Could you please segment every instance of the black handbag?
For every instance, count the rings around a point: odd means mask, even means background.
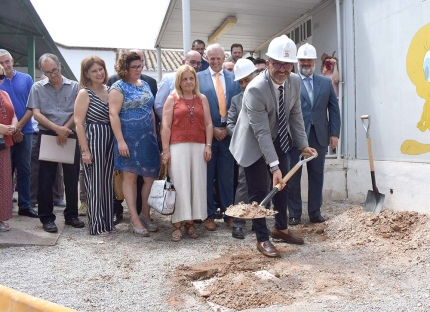
[[[6,143],[3,137],[3,135],[0,135],[0,151],[5,150],[6,148]]]

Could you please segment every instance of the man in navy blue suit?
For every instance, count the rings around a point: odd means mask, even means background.
[[[208,98],[212,120],[214,128],[214,139],[212,143],[212,157],[207,166],[207,205],[208,217],[205,221],[205,229],[212,231],[216,230],[215,218],[216,208],[214,200],[214,185],[215,171],[217,167],[218,182],[220,194],[221,211],[225,211],[228,206],[233,204],[234,196],[233,181],[234,159],[229,150],[230,138],[226,129],[227,121],[227,113],[231,103],[231,98],[241,92],[238,82],[234,82],[234,74],[222,69],[222,66],[225,59],[225,52],[221,45],[217,44],[212,44],[207,47],[207,57],[209,64],[209,68],[197,74],[200,87],[200,92]],[[226,217],[225,220],[231,228],[232,225],[232,218]]]
[[[298,69],[301,80],[301,93],[300,97],[303,117],[309,145],[316,149],[320,157],[313,159],[307,163],[308,179],[308,211],[310,222],[315,223],[320,223],[325,221],[321,214],[322,197],[324,174],[325,155],[328,145],[332,150],[337,147],[341,124],[339,107],[337,98],[330,79],[325,77],[314,74],[317,56],[315,48],[309,44],[305,44],[299,48],[297,57],[298,61]],[[292,177],[289,182],[289,195],[288,199],[289,221],[289,225],[296,225],[301,222],[302,206],[300,181],[302,171],[300,168]],[[300,152],[294,144],[290,152],[290,167],[294,166],[298,161]]]

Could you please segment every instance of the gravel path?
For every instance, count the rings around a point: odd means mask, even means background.
[[[386,233],[374,233],[375,224],[384,223],[377,220],[369,224],[372,217],[347,201],[324,204],[323,215],[331,218],[321,227],[304,224],[294,228],[305,237],[306,244],[302,246],[278,244],[283,254],[282,259],[267,259],[255,251],[255,237],[248,226],[246,240],[236,240],[231,237],[231,231],[220,221],[217,232],[203,232],[197,240],[186,238],[178,243],[171,242],[169,218],[152,214],[161,231],[151,234],[151,238],[138,238],[129,233],[126,221],[118,225],[118,232],[106,238],[90,236],[86,229],[75,229],[67,226],[54,247],[12,247],[0,249],[0,272],[1,284],[32,295],[81,311],[212,311],[210,302],[224,303],[223,297],[214,290],[209,298],[199,296],[191,284],[192,280],[182,274],[179,269],[217,263],[222,259],[244,257],[250,263],[254,261],[262,269],[274,269],[279,277],[278,290],[283,296],[271,306],[264,302],[259,306],[249,306],[234,288],[233,281],[240,276],[245,281],[241,288],[246,288],[246,273],[242,270],[218,271],[219,287],[227,298],[234,299],[237,310],[258,311],[430,311],[430,239],[428,228],[430,224],[428,215],[417,214],[401,220],[399,233],[406,233],[401,237],[386,238]],[[257,287],[253,290],[256,297],[264,292],[266,285],[257,281]],[[412,219],[422,220],[414,225],[409,224]],[[397,216],[387,216],[385,220],[392,220]]]

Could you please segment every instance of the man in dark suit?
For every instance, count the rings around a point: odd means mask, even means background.
[[[225,59],[225,52],[220,44],[214,44],[207,47],[207,54],[210,68],[197,74],[200,88],[200,92],[208,98],[212,120],[214,128],[214,139],[212,143],[212,157],[207,166],[207,184],[208,216],[205,222],[205,229],[212,231],[216,230],[216,225],[214,221],[216,210],[214,199],[214,187],[215,169],[217,166],[218,182],[220,193],[221,211],[225,211],[227,207],[233,203],[234,196],[233,183],[234,160],[229,150],[230,138],[226,128],[227,122],[227,112],[230,107],[232,97],[240,93],[241,91],[239,84],[234,81],[234,75],[228,71],[222,70],[222,66]],[[225,220],[231,228],[232,227],[233,219],[225,216]]]
[[[296,140],[298,147],[306,157],[317,154],[316,150],[309,147],[305,131],[300,102],[300,79],[298,75],[291,73],[293,63],[297,63],[296,54],[296,47],[293,41],[286,36],[283,35],[272,40],[266,54],[269,58],[267,62],[268,68],[250,82],[246,89],[243,97],[242,106],[231,141],[230,150],[239,165],[244,166],[248,192],[249,203],[255,201],[259,203],[265,198],[269,185],[266,177],[269,170],[272,177],[274,186],[280,183],[281,189],[273,198],[274,209],[278,211],[275,217],[275,225],[269,233],[265,218],[254,219],[253,224],[257,239],[257,249],[264,255],[270,257],[280,257],[280,253],[269,239],[269,235],[276,239],[293,244],[304,244],[303,239],[294,236],[288,228],[287,219],[287,205],[288,193],[282,178],[288,171],[288,150],[291,146],[290,132]]]
[[[114,199],[114,212],[113,221],[114,225],[118,224],[123,218],[123,211],[122,200],[118,200]],[[143,185],[143,179],[140,175],[137,180],[137,191],[136,208],[138,215],[140,214],[142,207],[141,189]],[[154,98],[155,99],[157,92],[157,83],[155,79],[147,75],[141,74],[140,79],[148,83]],[[120,79],[117,74],[111,76],[106,84],[110,87],[114,83]],[[145,66],[145,59],[142,50],[134,49],[129,52],[135,52],[139,55],[143,62],[143,66]],[[156,119],[156,124],[160,123]]]
[[[201,40],[197,39],[193,41],[191,49],[196,51],[200,53],[202,57],[202,59],[200,69],[199,71],[203,71],[207,69],[209,66],[209,64],[203,57],[205,50],[205,43]]]
[[[335,149],[338,143],[341,123],[338,101],[330,79],[319,75],[314,75],[317,57],[315,48],[309,44],[305,44],[300,47],[298,51],[298,67],[301,84],[301,91],[300,95],[302,111],[306,132],[309,144],[315,148],[320,156],[312,160],[307,163],[308,179],[308,211],[310,222],[316,223],[320,223],[325,221],[321,214],[320,210],[322,203],[322,197],[324,174],[325,154],[329,145],[331,149]],[[300,223],[302,211],[301,189],[300,185],[302,169],[301,168],[290,178],[288,203],[289,215],[289,225],[296,225]],[[294,144],[290,152],[290,167],[299,161],[300,152]]]

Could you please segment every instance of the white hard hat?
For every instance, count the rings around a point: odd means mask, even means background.
[[[297,50],[295,43],[289,38],[285,35],[281,36],[273,39],[270,43],[268,49],[267,56],[278,61],[292,63],[298,63],[296,56]]]
[[[253,72],[257,70],[257,69],[251,60],[245,59],[238,59],[234,67],[235,82],[246,77],[253,73]]]
[[[297,55],[298,60],[299,59],[317,59],[317,55],[315,47],[307,43],[299,47]]]

